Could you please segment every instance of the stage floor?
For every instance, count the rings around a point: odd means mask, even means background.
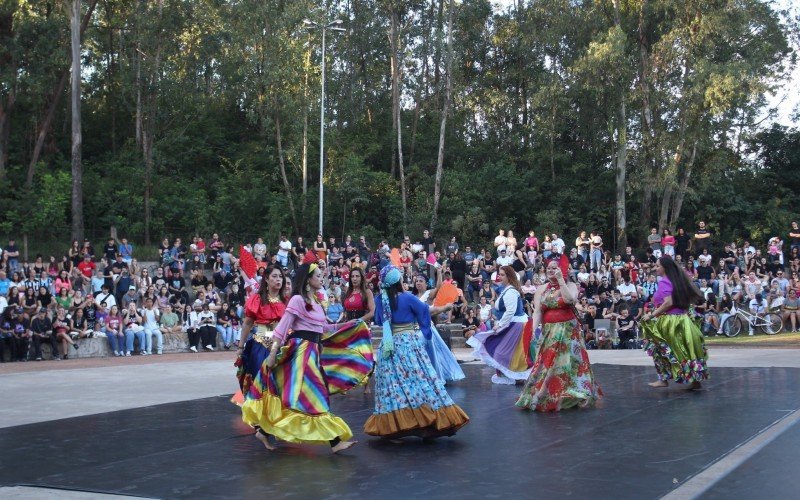
[[[478,364],[464,365],[467,379],[447,386],[452,397],[471,416],[471,423],[455,436],[427,444],[411,437],[399,445],[364,436],[361,427],[372,410],[372,398],[358,393],[333,398],[333,411],[347,420],[360,444],[339,456],[331,455],[328,448],[282,444],[278,452],[267,453],[240,419],[238,408],[222,396],[63,419],[54,413],[49,421],[0,429],[0,486],[28,485],[157,498],[293,497],[302,498],[494,498],[499,497],[656,498],[672,493],[675,497],[740,498],[796,498],[800,482],[796,467],[800,456],[800,398],[797,388],[799,368],[714,368],[704,390],[690,394],[678,386],[658,390],[647,387],[655,372],[649,367],[596,364],[593,368],[605,394],[597,408],[536,415],[512,406],[520,387],[492,385],[491,370]]]

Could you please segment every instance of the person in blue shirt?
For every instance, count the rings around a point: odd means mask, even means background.
[[[424,439],[455,435],[458,430],[469,422],[469,417],[449,396],[426,351],[426,341],[430,341],[432,335],[430,310],[428,305],[409,292],[404,292],[402,285],[402,272],[392,265],[387,265],[380,273],[381,300],[376,300],[375,322],[382,325],[383,335],[377,358],[375,374],[375,410],[365,423],[364,430],[366,434],[392,440],[415,435]]]
[[[329,322],[334,323],[338,323],[344,320],[344,310],[343,306],[339,301],[338,297],[335,293],[331,292],[329,294],[329,304],[326,311],[326,316]]]

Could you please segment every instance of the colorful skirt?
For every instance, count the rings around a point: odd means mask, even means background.
[[[426,342],[426,350],[431,361],[440,379],[446,382],[464,379],[465,375],[452,351],[448,347],[437,330],[432,324],[431,328],[432,332],[432,337],[430,341]]]
[[[352,438],[352,432],[344,421],[330,412],[329,395],[344,392],[366,383],[374,367],[373,356],[368,327],[361,321],[347,323],[340,329],[318,343],[295,337],[289,338],[278,354],[276,366],[270,371],[264,361],[244,394],[242,408],[243,420],[251,426],[260,427],[264,432],[287,442],[317,444],[328,444],[335,439],[347,440]],[[245,359],[245,364],[256,357],[254,353]],[[261,348],[254,346],[254,351]]]
[[[526,330],[530,330],[530,323],[513,322],[503,328],[477,333],[467,340],[467,344],[475,348],[474,355],[491,367],[497,370],[507,377],[514,380],[526,380],[530,374],[532,365],[530,353],[530,335],[526,335]],[[525,342],[527,336],[529,343]]]
[[[687,314],[666,314],[658,317],[651,321],[642,322],[641,326],[643,335],[645,339],[644,349],[653,359],[659,379],[665,381],[672,379],[678,383],[690,383],[707,379],[709,375],[707,365],[708,354],[699,325]]]
[[[439,378],[426,353],[425,340],[419,330],[405,330],[393,334],[394,350],[389,358],[379,357],[375,374],[375,410],[365,423],[364,430],[366,434],[390,439],[414,436],[429,438],[454,435],[460,428],[469,422],[469,418],[459,406],[455,404],[446,391],[443,380]]]
[[[532,371],[516,403],[518,407],[544,412],[561,410],[572,407],[585,407],[591,405],[603,394],[594,378],[582,335],[575,320],[555,323],[544,323]]]

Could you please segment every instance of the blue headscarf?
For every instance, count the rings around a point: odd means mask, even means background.
[[[402,274],[394,265],[387,265],[380,272],[381,301],[382,309],[382,328],[383,332],[382,353],[384,358],[389,358],[394,350],[393,340],[391,326],[392,313],[391,312],[391,306],[387,290],[401,280]]]

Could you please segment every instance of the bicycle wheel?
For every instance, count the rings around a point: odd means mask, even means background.
[[[740,317],[736,316],[731,316],[725,320],[722,326],[722,330],[724,334],[728,337],[735,337],[744,330],[745,323]]]
[[[779,314],[775,313],[769,313],[764,316],[765,323],[763,327],[764,332],[769,335],[773,335],[779,333],[783,327],[783,323],[782,319]]]

